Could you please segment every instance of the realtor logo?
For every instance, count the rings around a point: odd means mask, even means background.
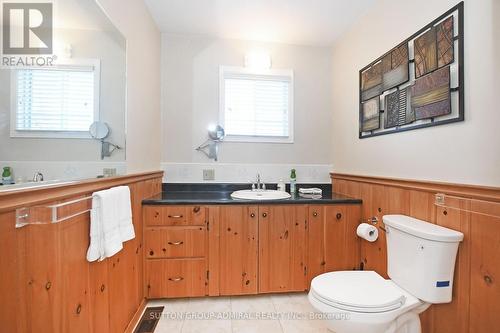
[[[7,3],[3,3],[3,53],[12,55],[15,54],[52,54],[53,46],[53,7],[52,3],[18,3],[11,2]]]

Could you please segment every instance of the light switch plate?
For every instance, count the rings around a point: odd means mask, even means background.
[[[215,169],[204,169],[203,172],[203,180],[215,180]]]

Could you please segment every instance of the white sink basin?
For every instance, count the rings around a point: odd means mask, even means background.
[[[291,197],[290,193],[274,190],[254,190],[256,191],[248,190],[240,190],[232,193],[231,196],[233,199],[256,200],[274,200],[287,199]]]

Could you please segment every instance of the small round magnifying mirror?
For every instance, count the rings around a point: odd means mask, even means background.
[[[219,141],[223,139],[225,135],[225,132],[223,127],[219,125],[215,125],[217,126],[213,126],[209,127],[208,134],[210,138],[211,139],[215,141]]]
[[[92,138],[99,140],[102,140],[109,136],[109,131],[110,133],[109,127],[106,123],[97,121],[93,123],[92,123],[89,129],[90,134]]]

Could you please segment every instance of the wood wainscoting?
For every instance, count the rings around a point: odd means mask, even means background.
[[[432,306],[421,315],[423,333],[459,333],[500,332],[498,317],[500,313],[500,188],[474,186],[349,175],[332,173],[331,175],[334,191],[349,196],[363,199],[362,214],[363,219],[375,216],[381,221],[384,214],[403,214],[464,232],[464,241],[460,244],[455,271],[452,303]],[[379,232],[380,238],[375,243],[361,242],[361,259],[365,270],[374,270],[387,278],[387,252],[384,232]],[[380,228],[383,223],[376,225]]]
[[[63,333],[67,332],[96,333],[106,332],[123,333],[144,301],[143,283],[143,247],[142,200],[161,191],[162,172],[147,173],[79,182],[66,186],[62,185],[36,189],[8,192],[2,192],[0,196],[0,293],[1,297],[0,316],[0,332],[40,332]],[[136,235],[134,239],[124,243],[124,248],[114,256],[100,262],[87,263],[86,254],[89,243],[89,232],[90,216],[89,211],[56,224],[29,225],[16,229],[16,208],[61,203],[88,196],[93,192],[119,185],[128,185],[131,191],[133,221]]]

